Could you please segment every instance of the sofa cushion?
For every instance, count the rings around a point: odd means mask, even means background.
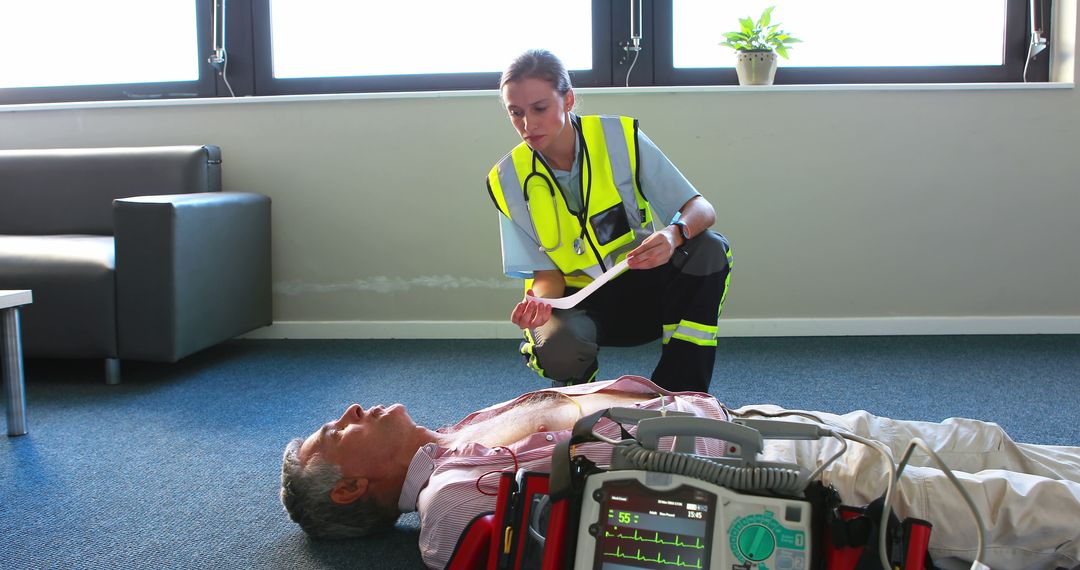
[[[27,357],[78,357],[95,358],[117,356],[117,340],[115,319],[114,239],[108,236],[77,235],[29,236],[0,235],[0,289],[31,289],[35,302],[21,308],[23,348]]]
[[[125,148],[0,150],[0,235],[96,234],[113,235],[112,203],[114,199],[137,196],[221,191],[220,148],[210,145]]]

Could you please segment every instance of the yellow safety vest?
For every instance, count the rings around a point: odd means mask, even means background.
[[[550,168],[538,153],[522,142],[496,164],[487,177],[488,190],[497,208],[528,235],[550,258],[565,276],[568,286],[582,287],[619,262],[652,233],[652,212],[638,185],[637,120],[629,117],[603,116],[572,117],[579,136],[580,187],[564,190],[581,193],[582,212],[571,212]]]

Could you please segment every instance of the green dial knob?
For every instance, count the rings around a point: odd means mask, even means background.
[[[768,559],[774,552],[776,545],[776,539],[772,532],[765,526],[758,524],[753,524],[744,528],[740,533],[737,541],[738,547],[742,555],[749,561],[758,562]]]

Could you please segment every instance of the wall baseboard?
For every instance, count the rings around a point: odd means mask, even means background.
[[[1034,316],[1030,317],[926,317],[783,319],[720,319],[719,332],[721,337],[828,336],[945,335],[1072,334],[1080,334],[1080,316],[1057,317]],[[238,337],[250,339],[515,339],[521,336],[520,330],[509,322],[497,321],[279,321]]]

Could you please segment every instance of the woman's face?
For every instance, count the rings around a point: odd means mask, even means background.
[[[550,82],[536,78],[528,77],[506,83],[502,89],[502,98],[512,124],[524,141],[534,150],[543,153],[562,135],[567,127],[569,110],[573,107],[574,97],[572,89],[564,96],[559,93]]]

